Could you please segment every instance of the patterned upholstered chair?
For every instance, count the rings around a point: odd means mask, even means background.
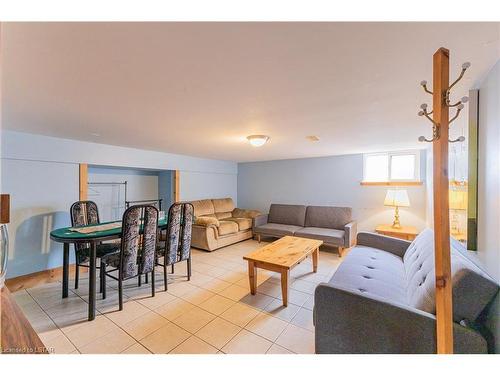
[[[73,203],[70,209],[71,223],[72,227],[77,227],[87,225],[100,223],[98,209],[96,203],[92,201],[78,201]],[[75,243],[75,257],[76,261],[75,268],[75,289],[78,289],[79,277],[79,267],[89,267],[88,263],[89,261],[90,245],[85,243]],[[100,258],[111,253],[117,253],[120,249],[120,244],[115,242],[111,243],[102,243],[97,245],[97,257]],[[102,293],[102,269],[101,272],[101,283],[100,288]]]
[[[103,270],[104,279],[103,286],[103,299],[106,298],[106,276],[118,281],[119,303],[119,310],[123,310],[123,281],[151,273],[151,281],[152,295],[154,298],[155,292],[155,277],[154,272],[158,232],[158,210],[154,207],[150,205],[136,205],[128,208],[124,213],[122,223],[121,249],[119,253],[111,254],[101,258],[101,267]],[[110,274],[118,271],[117,276]]]
[[[192,228],[194,217],[194,208],[192,204],[188,203],[175,203],[169,208],[168,217],[168,222],[165,241],[159,241],[157,252],[157,259],[156,264],[162,266],[164,270],[164,280],[165,290],[168,290],[167,266],[172,266],[172,273],[174,264],[183,261],[187,261],[187,277],[190,281],[191,273],[191,250]],[[158,258],[163,258],[163,263],[158,262]]]

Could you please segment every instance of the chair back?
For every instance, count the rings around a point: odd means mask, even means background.
[[[194,206],[190,203],[173,203],[169,209],[168,216],[167,234],[165,248],[165,261],[169,264],[173,264],[186,259],[190,258],[190,253],[192,230],[192,226],[194,219]]]
[[[158,229],[158,211],[154,206],[148,205],[136,205],[128,208],[124,213],[122,223],[121,247],[119,272],[122,279],[128,278],[153,271],[154,268]]]
[[[71,223],[72,227],[76,227],[100,223],[98,209],[96,202],[86,200],[88,201],[79,201],[75,202],[71,205],[70,210]],[[75,250],[77,251],[78,263],[86,262],[86,257],[80,253],[84,250],[89,248],[89,243],[75,243]]]

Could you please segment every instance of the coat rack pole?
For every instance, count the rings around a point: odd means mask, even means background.
[[[437,354],[453,354],[452,289],[451,278],[449,207],[448,153],[449,125],[449,109],[444,98],[449,86],[449,50],[440,47],[433,56],[433,120],[439,127],[439,136],[433,143],[433,186],[435,263],[436,289],[435,293],[436,305],[437,335]]]

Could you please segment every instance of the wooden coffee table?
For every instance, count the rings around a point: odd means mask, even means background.
[[[288,283],[290,271],[292,269],[309,255],[312,255],[313,268],[313,272],[317,272],[317,268],[319,255],[319,248],[324,241],[290,236],[286,236],[244,256],[243,259],[248,261],[248,266],[250,289],[252,295],[256,295],[257,283],[257,268],[277,272],[281,274],[281,283],[283,303],[284,307],[288,305]]]

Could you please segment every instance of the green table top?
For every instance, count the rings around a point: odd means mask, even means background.
[[[121,227],[119,227],[107,230],[98,231],[86,234],[69,230],[74,227],[66,227],[53,230],[50,234],[51,238],[56,241],[58,240],[70,242],[72,240],[77,241],[81,241],[88,240],[90,241],[102,238],[109,237],[115,237],[121,235]],[[160,219],[157,226],[163,229],[167,226],[167,219]],[[119,222],[121,221],[111,221],[113,222],[108,222],[84,226],[82,227],[91,227],[106,224]]]

